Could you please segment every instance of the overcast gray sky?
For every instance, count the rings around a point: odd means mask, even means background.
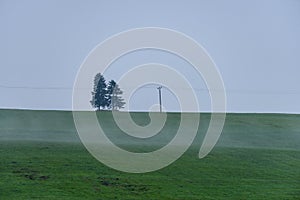
[[[83,60],[95,46],[110,36],[129,29],[145,27],[162,27],[176,30],[192,37],[206,49],[216,64],[222,76],[226,88],[227,98],[227,111],[232,112],[277,112],[300,113],[300,55],[300,0],[268,0],[190,1],[111,1],[34,0],[20,1],[10,0],[0,0],[0,90],[1,94],[0,103],[0,108],[61,109],[72,109],[72,89],[76,74]],[[153,50],[146,50],[126,55],[112,65],[111,69],[105,75],[108,80],[115,79],[137,64],[152,62],[163,63],[175,68],[185,75],[191,82],[201,102],[201,111],[210,111],[209,97],[201,78],[194,76],[190,66],[179,58],[170,54]],[[130,105],[130,110],[148,110],[150,106],[157,103],[157,90],[154,85],[139,89],[132,98]],[[165,88],[163,92],[163,102],[168,111],[178,110],[178,104],[174,96]],[[178,88],[178,92],[184,88]]]

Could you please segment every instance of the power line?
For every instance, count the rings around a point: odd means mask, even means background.
[[[225,89],[225,92],[228,93],[247,94],[300,94],[300,91],[296,90],[286,89],[288,90],[261,90],[241,89]],[[0,88],[7,89],[15,89],[34,90],[73,90],[73,87],[46,87],[26,86],[18,86],[0,85]],[[193,90],[196,92],[208,92],[212,91],[217,92],[222,92],[222,90],[216,89],[212,89],[210,90],[206,88],[177,87],[176,86],[176,90]],[[145,85],[137,89],[152,89],[153,91],[153,86],[149,85]],[[123,90],[135,88],[134,86],[130,87],[121,87]],[[76,88],[79,89],[85,90],[89,90],[92,88]]]
[[[24,86],[14,86],[0,85],[0,88],[15,89],[21,89],[36,90],[71,90],[74,88],[64,87],[40,87]]]

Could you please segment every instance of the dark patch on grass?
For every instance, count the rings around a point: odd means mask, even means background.
[[[50,178],[51,177],[47,176],[43,175],[44,176],[40,176],[39,179],[42,180],[46,180]]]
[[[121,181],[119,178],[114,178],[102,177],[98,177],[98,179],[100,183],[102,186],[111,187],[115,187],[129,191],[135,192],[133,191],[139,192],[148,191],[149,189],[146,185],[140,184],[135,184]]]
[[[50,178],[50,176],[48,175],[41,175],[41,173],[39,171],[33,170],[29,168],[25,167],[15,170],[12,171],[13,173],[30,180],[46,180]]]

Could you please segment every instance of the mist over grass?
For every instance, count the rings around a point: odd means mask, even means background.
[[[216,146],[223,147],[253,148],[286,149],[300,150],[300,115],[294,114],[227,114],[223,131],[219,140]],[[43,111],[21,110],[12,110],[6,109],[0,111],[0,137],[1,141],[7,140],[24,141],[22,140],[53,142],[72,142],[79,143],[80,141],[76,131],[71,111]],[[167,119],[165,125],[157,135],[146,139],[135,138],[124,133],[117,125],[114,120],[111,112],[107,111],[97,112],[98,121],[109,139],[123,148],[130,146],[138,146],[148,148],[150,152],[155,148],[160,148],[169,142],[175,135],[181,119],[180,113],[167,113]],[[198,132],[192,147],[200,147],[210,121],[210,113],[198,113],[200,116],[200,120]],[[130,114],[133,120],[137,125],[144,126],[150,123],[149,113],[134,112]],[[190,120],[193,120],[193,116],[197,113],[190,113]],[[188,133],[190,127],[185,127]],[[122,118],[122,114],[118,116]]]

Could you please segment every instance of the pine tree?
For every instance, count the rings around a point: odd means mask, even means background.
[[[105,109],[108,105],[108,100],[107,85],[104,77],[101,73],[97,73],[94,79],[94,88],[92,92],[92,99],[90,102],[94,108],[97,108],[98,110]]]
[[[125,103],[123,98],[120,96],[124,93],[123,92],[120,88],[118,84],[113,80],[110,80],[107,87],[108,97],[108,104],[110,109],[115,110],[119,110],[120,108],[124,108]]]

